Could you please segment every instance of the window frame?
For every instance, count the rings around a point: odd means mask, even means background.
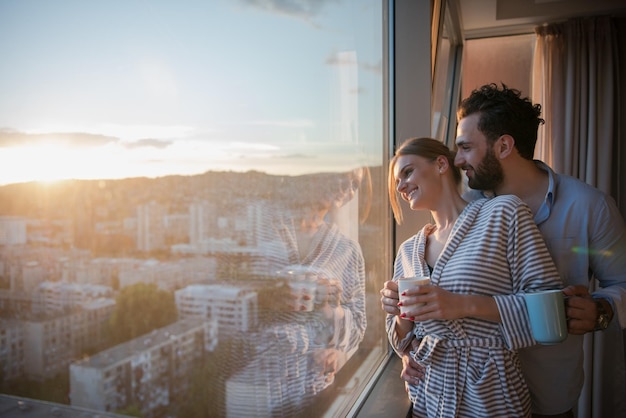
[[[460,17],[460,6],[457,2],[448,0],[421,1],[403,0],[385,0],[384,28],[386,41],[384,54],[387,60],[384,64],[385,127],[389,137],[385,140],[388,147],[383,171],[388,171],[388,162],[396,147],[406,138],[417,136],[430,136],[433,122],[434,84],[438,69],[436,63],[440,61],[440,44],[442,36],[447,35],[450,42],[448,65],[439,74],[445,84],[441,112],[446,118],[446,123],[440,123],[437,129],[437,137],[449,146],[453,146],[456,126],[456,108],[459,98],[463,40]],[[404,383],[399,377],[402,367],[402,361],[389,346],[387,358],[377,369],[370,385],[347,416],[363,418],[374,417],[377,411],[383,410],[390,416],[410,416],[410,402],[405,394]],[[412,235],[426,222],[430,220],[430,214],[419,211],[404,210],[405,219],[403,225],[396,225],[390,209],[388,213],[393,237],[391,260],[395,259],[396,249],[405,239]],[[443,22],[434,18],[444,15]],[[438,37],[433,41],[432,36]]]

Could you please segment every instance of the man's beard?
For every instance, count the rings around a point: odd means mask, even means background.
[[[473,189],[494,191],[496,187],[502,183],[504,176],[502,168],[500,163],[491,149],[489,149],[483,159],[478,166],[474,168],[474,174],[470,179],[468,176],[468,185]]]

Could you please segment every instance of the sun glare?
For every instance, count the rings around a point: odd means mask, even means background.
[[[67,179],[47,179],[45,180],[38,180],[37,182],[45,186],[52,186],[57,184]]]
[[[18,181],[29,181],[53,182],[65,179],[91,177],[97,170],[98,161],[91,155],[92,151],[53,144],[40,144],[35,146],[26,146],[11,148],[2,152],[2,165],[7,168],[2,179],[3,183]]]
[[[67,150],[65,147],[59,146],[52,144],[40,144],[5,148],[0,154],[0,165],[4,168],[1,180],[4,184],[15,182],[32,181],[55,181],[65,178],[68,173]]]
[[[199,149],[194,146],[183,146],[179,144],[165,148],[145,147],[127,147],[118,143],[111,143],[101,146],[89,148],[81,147],[73,147],[62,144],[46,143],[47,144],[27,145],[1,149],[0,154],[0,164],[3,168],[0,184],[5,184],[34,181],[51,183],[66,179],[118,179],[132,177],[156,177],[174,174],[198,174],[208,170],[212,158],[205,158],[213,153],[206,149]]]

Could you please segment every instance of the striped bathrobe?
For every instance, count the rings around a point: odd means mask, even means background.
[[[419,385],[409,385],[409,396],[413,403],[413,417],[530,417],[530,399],[520,368],[516,349],[536,344],[532,336],[522,293],[534,289],[561,288],[563,284],[534,222],[529,208],[516,196],[504,195],[491,199],[483,199],[469,203],[457,220],[447,242],[430,275],[433,284],[456,293],[494,296],[502,318],[501,324],[470,317],[454,320],[431,320],[415,323],[413,333],[400,340],[395,331],[395,316],[388,314],[386,324],[389,340],[398,354],[411,350],[411,355],[425,367],[426,377]],[[417,234],[403,243],[399,249],[394,266],[394,278],[430,274],[424,258],[427,232],[432,227],[428,225]],[[415,337],[420,345],[412,350],[411,341]]]

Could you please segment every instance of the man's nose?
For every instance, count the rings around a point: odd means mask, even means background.
[[[462,167],[465,163],[465,159],[461,156],[459,152],[458,151],[455,157],[454,163],[456,167]]]

